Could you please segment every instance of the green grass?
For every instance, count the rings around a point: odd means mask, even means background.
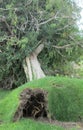
[[[56,87],[51,90],[50,97],[50,103],[49,103],[52,115],[54,115],[55,119],[63,121],[80,121],[80,119],[83,120],[83,87],[77,86],[72,86],[68,87],[70,86],[66,87],[68,86],[64,87],[59,87],[61,86],[57,87]]]
[[[38,122],[33,120],[27,119],[23,119],[19,121],[14,123],[7,123],[0,126],[0,130],[63,130],[65,129],[58,126],[52,125],[45,123],[39,122],[38,120]]]
[[[11,91],[7,90],[0,89],[0,101],[6,97]]]
[[[67,87],[73,86],[74,88],[78,88],[79,85],[80,91],[81,93],[83,89],[83,80],[79,79],[73,79],[65,77],[47,77],[42,79],[32,81],[32,82],[27,83],[10,92],[11,91],[6,91],[0,90],[0,120],[4,123],[0,125],[0,130],[12,130],[10,129],[15,130],[19,129],[22,130],[44,130],[42,129],[47,130],[47,129],[50,130],[63,130],[63,128],[57,127],[53,125],[49,125],[44,123],[32,121],[32,120],[25,119],[21,119],[21,120],[15,123],[12,123],[13,118],[15,111],[16,111],[19,104],[19,96],[22,91],[26,88],[28,87],[33,89],[36,88],[41,88],[47,90],[49,94],[49,108],[50,106],[50,101],[55,100],[53,99],[52,98],[50,91],[51,93],[54,87],[54,90],[56,86],[60,86],[59,87],[63,89],[61,89],[64,93],[64,88]],[[83,92],[81,96],[82,100],[83,100]],[[55,105],[55,108],[53,108],[53,103],[52,105],[52,109],[54,109],[57,107]],[[56,113],[52,113],[55,115],[56,117]],[[66,96],[66,97],[67,98],[69,95]],[[60,100],[58,100],[57,105],[59,101]],[[81,114],[83,114],[82,111]],[[66,95],[66,92],[65,93]]]

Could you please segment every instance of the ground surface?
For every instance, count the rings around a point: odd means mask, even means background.
[[[64,122],[56,120],[49,120],[51,121],[48,120],[40,119],[40,121],[48,123],[52,125],[60,126],[64,128],[66,129],[64,130],[71,130],[69,129],[79,130],[83,130],[83,123],[81,122]]]

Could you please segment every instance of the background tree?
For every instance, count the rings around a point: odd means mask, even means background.
[[[55,0],[41,0],[43,1],[37,0],[19,0],[21,1],[15,0],[7,0],[9,1],[2,0],[0,4],[0,64],[1,62],[0,70],[1,76],[0,78],[1,82],[1,86],[3,86],[9,88],[14,88],[22,84],[27,81],[40,78],[45,76],[49,69],[54,70],[55,63],[56,64],[60,64],[64,63],[69,60],[76,58],[81,54],[82,47],[83,47],[81,42],[79,42],[80,38],[80,37],[78,33],[78,26],[77,28],[76,22],[79,17],[79,10],[75,3],[74,3],[69,0]],[[39,57],[40,61],[39,63],[38,59]],[[43,70],[45,70],[45,74],[44,72]]]

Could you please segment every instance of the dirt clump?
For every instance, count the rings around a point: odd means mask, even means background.
[[[36,119],[40,117],[47,118],[48,114],[48,105],[47,96],[47,92],[42,89],[33,89],[27,88],[25,89],[21,92],[19,100],[20,100],[20,102],[16,112],[15,111],[14,119],[12,120],[16,121],[23,117],[29,118],[28,117]]]

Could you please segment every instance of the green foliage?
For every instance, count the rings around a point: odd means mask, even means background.
[[[80,57],[75,61],[65,62],[65,64],[60,65],[62,64],[57,64],[53,67],[56,69],[56,74],[61,75],[63,75],[71,77],[83,78],[83,58],[81,57],[80,59]]]
[[[13,88],[18,86],[26,82],[26,79],[22,65],[24,58],[34,51],[39,44],[39,43],[43,42],[45,45],[45,49],[41,55],[40,56],[41,63],[43,63],[43,67],[45,71],[47,67],[47,73],[49,68],[53,70],[55,65],[56,61],[62,64],[65,60],[69,60],[73,58],[77,58],[78,55],[82,53],[78,45],[73,45],[74,41],[70,39],[69,35],[74,35],[74,38],[77,39],[78,33],[77,35],[78,29],[78,28],[76,24],[76,21],[78,18],[79,11],[77,6],[75,4],[68,0],[55,0],[41,0],[43,1],[37,0],[32,0],[31,2],[27,0],[19,0],[21,1],[15,0],[6,0],[8,1],[3,0],[0,4],[0,52],[1,50],[0,57],[0,69],[1,77],[0,75],[1,86],[5,88],[7,83],[8,87],[9,86],[8,88]],[[58,49],[52,46],[63,46],[68,44],[71,44],[71,47],[63,49]],[[57,14],[57,19],[56,17],[54,18],[55,15]],[[4,85],[4,81],[5,79],[6,83]],[[52,18],[53,18],[51,21],[48,20]],[[43,24],[41,23],[46,22]],[[13,81],[12,83],[10,82]]]
[[[83,61],[82,59],[79,63],[79,70],[78,68],[77,72],[80,77],[83,77]]]

